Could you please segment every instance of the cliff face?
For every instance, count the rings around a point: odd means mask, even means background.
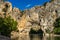
[[[58,17],[60,17],[60,0],[55,0],[52,2],[48,3],[44,6],[36,6],[32,8],[27,10],[21,11],[17,8],[15,6],[13,9],[11,3],[7,2],[0,2],[0,17],[4,17],[2,18],[6,17],[11,16],[11,18],[12,18],[16,21],[18,22],[17,29],[18,27],[19,32],[24,32],[22,33],[27,32],[29,32],[31,28],[36,31],[40,29],[45,33],[46,33],[46,31],[50,30],[48,31],[52,32],[54,27],[53,24]]]

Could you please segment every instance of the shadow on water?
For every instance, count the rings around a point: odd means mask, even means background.
[[[60,40],[60,36],[43,36],[43,31],[41,29],[37,31],[34,31],[32,28],[29,33],[30,39],[31,40]]]
[[[54,37],[55,40],[60,40],[60,39],[59,35],[58,37]]]
[[[34,31],[32,28],[29,33],[30,35],[30,40],[42,40],[43,36],[43,31],[41,29],[37,31]]]

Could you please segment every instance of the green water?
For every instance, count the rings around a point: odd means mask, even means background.
[[[54,39],[56,40],[60,40],[60,37],[55,37]]]
[[[39,35],[34,34],[36,35],[30,35],[30,40],[60,40],[60,36],[49,36],[51,37],[45,36],[43,37]]]
[[[51,37],[45,36],[43,38],[43,36],[36,34],[33,34],[29,35],[23,35],[21,36],[20,34],[20,37],[13,40],[60,40],[60,36],[49,36]]]

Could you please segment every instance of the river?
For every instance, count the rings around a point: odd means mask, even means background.
[[[23,36],[19,35],[21,36],[17,39],[14,40],[60,40],[60,36],[43,36],[45,37],[38,35],[40,34],[33,34],[29,35],[21,35]]]

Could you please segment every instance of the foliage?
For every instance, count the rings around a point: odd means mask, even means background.
[[[54,28],[54,33],[56,34],[60,34],[60,27],[58,28]]]
[[[0,16],[0,31],[1,35],[10,36],[11,31],[13,31],[17,30],[17,29],[16,25],[17,27],[17,22],[12,19],[11,18],[10,16],[6,18],[1,18]]]
[[[47,2],[46,2],[42,5],[46,6]]]
[[[57,18],[55,23],[54,24],[55,28],[54,29],[54,33],[56,34],[60,34],[60,17],[58,18]]]

